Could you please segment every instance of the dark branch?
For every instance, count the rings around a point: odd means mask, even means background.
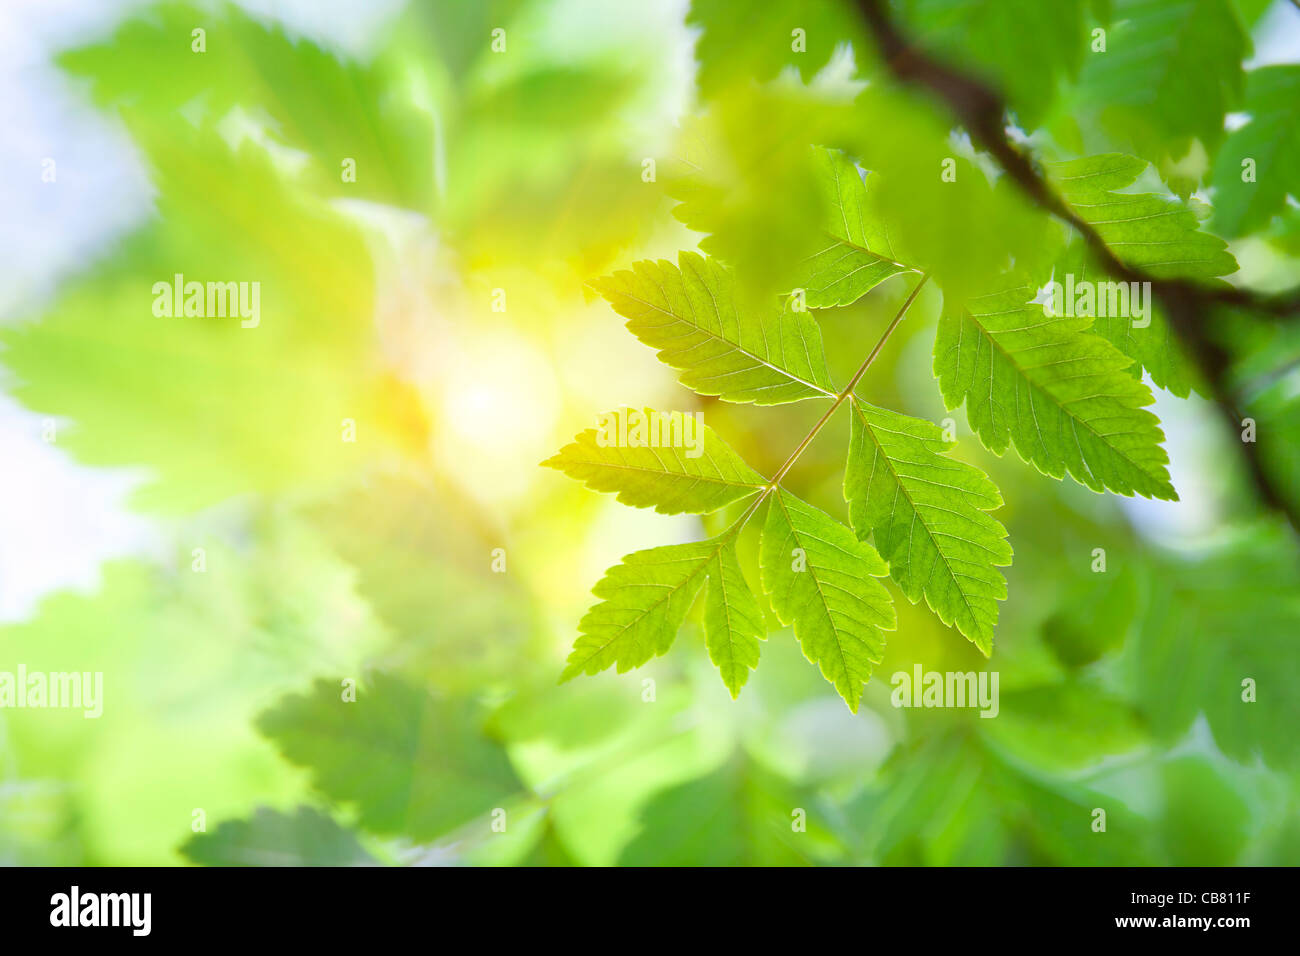
[[[1036,204],[1075,229],[1104,268],[1115,277],[1127,282],[1149,282],[1172,326],[1197,363],[1210,393],[1236,433],[1242,425],[1227,384],[1231,355],[1207,333],[1205,319],[1215,306],[1234,306],[1273,317],[1300,313],[1300,293],[1294,290],[1279,296],[1263,296],[1238,288],[1208,288],[1186,280],[1157,278],[1120,260],[1094,228],[1065,203],[1029,159],[1007,136],[1005,118],[1008,111],[1003,98],[983,81],[935,59],[907,41],[887,11],[884,0],[856,0],[890,71],[900,82],[928,89],[945,103],[977,145],[992,155],[1012,181]],[[1241,443],[1250,477],[1264,503],[1286,516],[1293,527],[1300,532],[1300,512],[1265,469],[1256,443]]]

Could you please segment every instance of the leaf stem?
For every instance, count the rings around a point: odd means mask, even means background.
[[[920,280],[910,293],[870,353],[856,371],[845,388],[835,396],[831,405],[780,467],[759,495],[750,505],[732,527],[738,532],[766,498],[779,486],[780,482],[840,406],[852,393],[868,369],[879,355],[886,343],[903,319],[922,288],[928,280],[928,275],[922,272]]]

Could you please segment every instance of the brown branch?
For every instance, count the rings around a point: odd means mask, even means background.
[[[1005,119],[1008,110],[1004,99],[983,81],[935,59],[907,41],[887,11],[885,0],[856,0],[889,70],[902,83],[927,89],[943,101],[978,146],[991,154],[1011,180],[1038,206],[1074,228],[1103,267],[1115,277],[1128,282],[1148,282],[1171,324],[1197,363],[1212,397],[1236,433],[1242,427],[1227,384],[1231,355],[1206,332],[1205,316],[1216,306],[1233,306],[1276,317],[1300,314],[1300,291],[1293,290],[1278,296],[1264,296],[1239,288],[1208,288],[1186,280],[1158,278],[1122,261],[1093,227],[1081,217],[1057,194],[1026,154],[1007,137]],[[1265,468],[1256,443],[1240,443],[1251,479],[1262,502],[1283,514],[1296,530],[1300,532],[1300,512]]]

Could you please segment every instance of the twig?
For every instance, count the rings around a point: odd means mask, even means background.
[[[869,354],[856,371],[845,388],[836,395],[831,405],[804,437],[765,486],[759,495],[732,526],[731,531],[737,533],[768,496],[778,488],[780,482],[840,406],[852,393],[868,369],[874,362],[891,336],[903,319],[929,277],[923,273],[919,281],[909,294]]]

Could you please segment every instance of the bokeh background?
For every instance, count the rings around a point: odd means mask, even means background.
[[[992,661],[894,589],[900,624],[855,716],[773,619],[759,669],[734,702],[708,660],[694,615],[669,654],[632,673],[555,683],[596,579],[626,552],[719,531],[722,524],[631,509],[537,465],[610,407],[694,409],[756,469],[771,475],[822,409],[725,405],[684,390],[584,283],[632,261],[699,247],[761,268],[779,263],[810,208],[797,158],[816,141],[901,164],[937,145],[983,165],[945,115],[900,93],[854,108],[878,64],[851,7],[834,3],[661,2],[254,2],[202,5],[5,0],[0,22],[0,669],[103,671],[105,713],[0,710],[0,861],[10,864],[1293,864],[1300,861],[1300,559],[1295,532],[1260,508],[1222,416],[1203,399],[1155,391],[1179,503],[1102,496],[981,449],[960,412],[945,411],[929,363],[942,294],[928,288],[862,386],[868,400],[958,428],[959,454],[1001,486],[1014,557]],[[1048,63],[1049,84],[1018,99],[1025,134],[1048,156],[1131,149],[1154,163],[1147,187],[1208,198],[1214,146],[1166,157],[1158,119],[1107,124],[1085,69]],[[1239,378],[1277,469],[1300,488],[1295,331],[1260,330],[1238,316]],[[973,271],[997,248],[1035,242],[1046,221],[988,187],[963,206],[917,192],[915,216]],[[262,324],[154,318],[150,287],[174,275],[262,282]],[[925,669],[999,671],[1001,714],[891,708],[889,673]],[[1277,290],[1300,279],[1300,221],[1293,198],[1281,214],[1232,239],[1240,283]],[[908,291],[888,282],[854,305],[818,314],[834,376],[846,381]],[[1242,33],[1244,68],[1300,62],[1300,10],[1288,2],[1221,2]],[[843,421],[809,447],[787,484],[818,507],[842,516]],[[922,40],[995,51],[1018,7],[1010,0],[988,32],[954,38],[932,3],[902,5]],[[1123,19],[1125,4],[1077,4],[1081,25]],[[790,54],[790,24],[809,30],[807,53]],[[358,704],[338,705],[343,679],[358,681]],[[1257,681],[1258,701],[1241,703],[1242,679]],[[357,182],[340,181],[342,159],[356,159]],[[1092,831],[1093,808],[1107,809],[1107,832]],[[206,53],[191,52],[193,28],[206,30]],[[1094,548],[1107,550],[1107,572],[1092,573]],[[356,421],[357,442],[341,441],[341,420]],[[806,810],[807,832],[790,830],[793,809]],[[1226,128],[1250,119],[1231,103]]]

